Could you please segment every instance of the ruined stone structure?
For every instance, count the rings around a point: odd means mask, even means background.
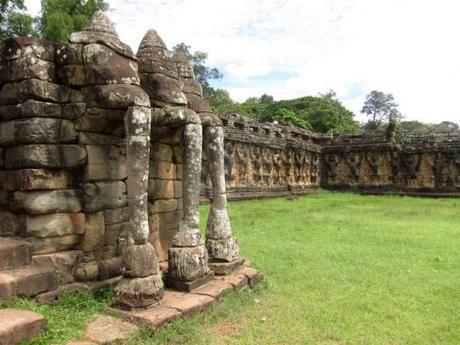
[[[338,136],[322,142],[322,175],[321,186],[326,189],[337,190],[351,190],[370,193],[389,193],[438,196],[460,195],[460,134],[443,134],[441,135],[415,136],[405,136],[397,137],[385,135],[348,135]]]
[[[166,283],[177,289],[189,291],[207,282],[215,274],[228,274],[243,264],[238,245],[232,234],[226,207],[222,124],[203,99],[200,85],[195,81],[190,64],[183,56],[173,56],[153,29],[146,33],[136,56],[118,37],[113,25],[103,12],[97,12],[83,31],[72,33],[67,44],[56,44],[28,37],[9,39],[0,46],[0,147],[1,189],[0,234],[0,297],[9,299],[12,295],[33,296],[76,282],[102,281],[122,275],[115,289],[115,305],[126,309],[147,307],[162,299],[164,292],[164,279],[159,263],[168,268]],[[201,238],[199,230],[199,194],[203,149],[212,160],[212,166],[208,168],[212,183],[213,199],[205,240]]]
[[[172,54],[154,29],[147,32],[136,55],[119,38],[112,24],[102,12],[97,12],[84,31],[73,33],[66,44],[56,44],[28,37],[10,39],[0,44],[0,298],[8,299],[15,295],[49,298],[48,291],[58,291],[58,285],[77,290],[83,283],[96,285],[117,281],[114,305],[125,309],[146,308],[162,300],[166,286],[185,291],[195,290],[217,275],[229,275],[244,263],[227,214],[227,194],[235,199],[302,194],[318,188],[372,192],[423,193],[433,195],[460,195],[460,135],[397,138],[391,132],[381,136],[348,135],[338,136],[314,134],[295,127],[261,123],[237,115],[217,116],[203,99],[201,86],[195,79],[190,62],[181,54]],[[212,202],[204,239],[199,232],[199,195]],[[257,271],[246,270],[231,287],[252,283],[260,278]]]
[[[224,126],[225,136],[225,175],[228,194],[231,199],[245,199],[261,197],[287,195],[292,193],[303,194],[319,188],[320,182],[320,152],[321,148],[317,141],[330,137],[311,133],[294,126],[285,126],[263,123],[235,114],[221,117]],[[209,196],[207,177],[205,173],[202,180],[203,185],[202,192],[203,197]]]

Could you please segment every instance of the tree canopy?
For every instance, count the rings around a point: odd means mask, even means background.
[[[42,0],[41,2],[42,8],[41,15],[38,19],[38,29],[41,38],[56,42],[66,42],[70,33],[76,31],[82,30],[94,13],[98,10],[106,10],[109,8],[109,4],[103,0]]]
[[[361,112],[367,115],[369,119],[367,123],[364,128],[368,130],[375,130],[385,123],[392,121],[398,121],[402,116],[398,109],[398,104],[394,100],[393,94],[386,94],[383,92],[374,90],[367,95]]]
[[[41,0],[41,5],[42,9],[40,15],[35,18],[26,12],[23,0],[0,0],[0,12],[1,16],[0,27],[0,39],[3,40],[9,37],[20,36],[33,36],[56,42],[67,42],[70,32],[82,30],[88,21],[95,12],[100,9],[105,10],[109,9],[109,4],[102,0]]]

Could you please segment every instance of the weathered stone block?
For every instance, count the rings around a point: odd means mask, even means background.
[[[14,60],[23,57],[32,57],[53,62],[54,60],[55,49],[55,45],[51,42],[32,37],[27,36],[22,36],[20,37],[10,38],[0,44],[0,57],[1,61]]]
[[[173,150],[171,146],[169,145],[164,144],[156,142],[157,143],[152,143],[151,148],[150,155],[150,159],[154,161],[174,162],[173,161]]]
[[[84,46],[83,51],[83,58],[85,66],[87,84],[92,85],[117,84],[132,84],[139,85],[139,78],[137,72],[137,64],[133,59],[128,59],[124,56],[119,55],[109,48],[101,44],[89,44]]]
[[[14,236],[18,234],[18,221],[17,217],[13,213],[6,211],[0,211],[0,236]]]
[[[8,238],[0,238],[0,271],[18,268],[27,265],[31,263],[31,246],[28,242],[20,240],[16,240]]]
[[[31,99],[42,101],[54,102],[58,103],[81,102],[83,99],[77,91],[62,85],[54,84],[49,82],[36,79],[28,79],[20,82],[6,83],[0,91],[0,104],[4,105],[21,103]]]
[[[187,105],[187,99],[185,95],[182,91],[178,80],[166,76],[161,74],[143,73],[139,75],[142,80],[142,86],[144,90],[148,93],[152,101],[152,103],[161,106],[165,104]]]
[[[83,181],[117,180],[121,180],[127,178],[126,155],[122,154],[124,150],[118,147],[108,146],[101,146],[87,145],[86,149],[88,157],[88,164],[85,165],[84,170]]]
[[[87,108],[83,116],[77,120],[75,125],[77,130],[91,132],[113,134],[115,131],[124,126],[123,119],[124,121],[125,112],[124,110],[120,110],[97,108]]]
[[[80,235],[68,235],[64,236],[45,238],[37,238],[33,237],[25,239],[32,244],[32,248],[33,255],[54,253],[74,249],[80,240]]]
[[[80,192],[75,190],[57,190],[53,191],[45,191],[23,192],[19,191],[14,193],[10,205],[12,210],[17,213],[40,214],[63,213],[76,213],[82,211]]]
[[[126,109],[131,106],[139,106],[150,107],[150,99],[143,89],[136,85],[125,85],[115,84],[113,85],[102,85],[85,88],[82,91],[88,107],[98,107],[114,109]]]
[[[55,64],[52,62],[36,58],[36,57],[25,56],[20,58],[3,62],[0,74],[0,81],[2,84],[8,82],[19,81],[33,78],[51,82],[56,82],[56,73]]]
[[[63,143],[76,141],[78,135],[72,122],[68,120],[63,120],[48,118],[31,118],[27,119],[19,119],[0,123],[0,145],[29,144]]]
[[[202,98],[199,96],[192,94],[188,94],[187,97],[188,103],[190,108],[194,110],[195,112],[200,113],[212,113],[212,110],[208,103]]]
[[[25,236],[30,237],[30,236],[42,238],[70,235],[79,235],[85,233],[85,214],[81,213],[55,213],[57,214],[39,215],[24,215],[20,216],[21,232],[25,234]]]
[[[59,104],[32,100],[28,100],[23,103],[12,105],[0,106],[0,117],[4,120],[10,120],[18,118],[40,117],[53,118],[75,119],[81,116],[85,109],[85,103],[79,103]]]
[[[79,87],[87,85],[86,80],[85,68],[83,65],[73,64],[69,64],[71,65],[66,65],[59,67],[58,72],[58,77],[61,82],[66,85],[70,86]]]
[[[105,230],[105,245],[108,246],[117,246],[120,235],[124,235],[125,236],[128,234],[129,230],[129,223],[127,222],[123,223],[111,225],[106,225]]]
[[[196,247],[174,247],[169,249],[169,256],[168,260],[169,264],[168,277],[173,280],[186,281],[191,281],[204,276],[208,273],[209,270],[207,264],[208,257],[207,252],[204,246],[198,246]]]
[[[84,192],[83,199],[85,212],[95,212],[103,210],[123,207],[127,205],[127,192],[126,183],[119,181],[115,182],[107,182],[87,183],[83,185]]]
[[[172,180],[149,179],[148,192],[149,196],[149,200],[165,199],[169,199],[174,198],[175,192],[174,188],[175,184]]]
[[[182,138],[183,128],[181,127],[178,128],[174,127],[161,126],[157,126],[151,125],[151,140],[154,142],[159,142],[172,145],[180,145]]]
[[[66,43],[64,44],[58,44],[56,47],[56,51],[55,58],[56,62],[59,66],[63,65],[76,64],[83,64],[82,45],[80,44],[72,44]]]
[[[183,165],[181,164],[176,164],[176,179],[178,180],[182,180],[183,178]]]
[[[150,275],[159,273],[159,268],[157,264],[157,258],[154,247],[149,243],[141,245],[131,245],[126,248],[123,257],[123,264],[122,262],[125,277],[130,277],[134,278],[141,277],[146,277]]]
[[[85,232],[81,239],[81,243],[80,243],[82,251],[91,251],[103,247],[105,242],[105,229],[104,214],[105,213],[101,212],[86,214],[86,227]]]
[[[174,181],[174,197],[177,198],[182,198],[183,194],[182,192],[183,188],[183,182],[181,181]]]
[[[191,123],[200,124],[201,122],[199,115],[192,110],[183,106],[168,106],[166,107],[158,108],[156,107],[151,109],[151,114],[152,124],[156,126],[169,126],[176,127]]]
[[[39,255],[34,256],[34,263],[42,264],[50,263],[53,265],[56,271],[59,284],[68,284],[74,282],[73,271],[81,251],[75,250],[73,251],[66,251],[58,253]]]
[[[169,199],[165,200],[161,199],[163,200],[155,200],[152,205],[151,208],[151,212],[153,213],[157,213],[172,212],[177,210],[178,208],[178,203],[177,199]]]
[[[158,54],[149,54],[140,50],[137,54],[138,56],[139,73],[142,75],[154,73],[155,74],[162,74],[166,76],[174,79],[178,79],[177,69],[174,62],[172,59],[161,52],[158,52]]]
[[[168,162],[158,161],[150,161],[149,178],[155,179],[172,180],[176,179],[176,165],[172,163]]]
[[[105,210],[104,212],[105,224],[107,225],[111,225],[128,222],[129,220],[129,208],[125,207],[121,208],[120,208]]]
[[[176,163],[182,163],[183,151],[182,147],[175,145],[177,146],[173,146],[173,162]]]
[[[55,170],[33,169],[20,170],[4,171],[2,175],[3,189],[7,191],[26,191],[35,190],[58,189],[66,189],[70,187],[70,178],[68,170]]]
[[[31,341],[46,331],[46,323],[44,318],[41,314],[25,310],[15,309],[4,309],[0,311],[0,334],[1,344],[6,345],[13,345]]]
[[[83,164],[86,162],[87,158],[86,150],[80,146],[74,145],[24,145],[22,146],[7,147],[5,155],[5,165],[7,169],[38,168],[72,168]]]
[[[129,342],[129,339],[137,333],[139,329],[137,326],[132,323],[113,318],[109,316],[97,315],[89,323],[86,329],[86,333],[85,334],[87,338],[99,344],[120,344]]]
[[[86,132],[79,132],[79,136],[78,140],[79,144],[84,145],[105,145],[122,147],[126,146],[125,141],[120,135],[114,135],[102,134]]]

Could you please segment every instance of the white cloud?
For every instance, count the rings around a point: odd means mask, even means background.
[[[407,118],[431,122],[446,120],[460,122],[460,111],[457,105],[457,84],[460,79],[460,47],[458,43],[460,3],[455,0],[229,0],[111,0],[111,17],[116,23],[121,38],[135,50],[147,28],[155,28],[169,46],[184,41],[194,49],[209,52],[209,64],[218,66],[225,74],[225,84],[233,97],[240,100],[268,92],[280,100],[334,89],[347,106],[358,114],[365,96],[352,91],[358,89],[366,93],[374,89],[392,93]],[[269,80],[273,71],[288,71],[285,79]],[[28,5],[33,2],[35,10],[38,0],[27,0]],[[255,84],[254,77],[261,81]]]

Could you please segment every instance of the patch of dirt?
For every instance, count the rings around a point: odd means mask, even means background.
[[[239,331],[243,326],[247,324],[247,319],[243,318],[243,319],[238,322],[239,323],[233,322],[226,322],[217,326],[217,332],[221,335],[225,337],[230,337],[238,333]]]

